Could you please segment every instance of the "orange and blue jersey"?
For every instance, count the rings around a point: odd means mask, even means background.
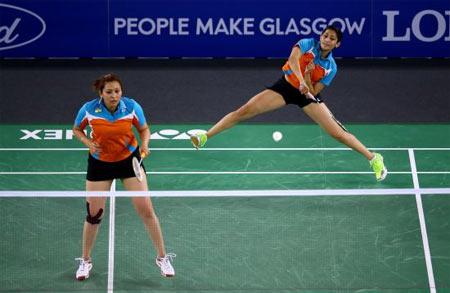
[[[109,112],[101,98],[95,99],[84,104],[79,111],[74,124],[82,130],[84,130],[88,124],[92,131],[92,138],[99,146],[102,152],[90,153],[95,158],[107,162],[116,162],[127,158],[138,148],[138,142],[133,132],[132,127],[140,128],[145,125],[146,121],[142,108],[135,100],[127,97],[122,97],[116,111],[113,113]]]
[[[301,49],[302,55],[299,60],[299,64],[302,75],[304,76],[307,65],[312,61],[314,62],[315,66],[314,70],[311,73],[311,81],[314,86],[318,81],[327,86],[331,85],[331,82],[336,74],[337,70],[337,66],[331,52],[329,54],[325,59],[320,56],[320,42],[312,38],[307,39],[301,39],[296,45]],[[290,84],[296,88],[299,88],[300,84],[299,80],[292,70],[287,61],[282,68],[283,72],[287,76],[287,80]]]

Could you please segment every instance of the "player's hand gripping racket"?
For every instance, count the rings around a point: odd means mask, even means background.
[[[308,98],[316,102],[316,103],[320,103],[319,102],[309,91],[304,95]],[[299,87],[299,90],[302,91],[302,89],[303,89],[305,85],[302,82]]]
[[[319,101],[309,92],[305,95],[310,99],[311,99],[317,103],[319,103]]]
[[[138,161],[137,157],[133,157],[132,161],[132,165],[134,173],[137,179],[141,182],[143,178],[144,174],[143,170],[141,167],[142,162],[146,155],[144,154],[146,153],[141,153],[141,159],[139,160]]]

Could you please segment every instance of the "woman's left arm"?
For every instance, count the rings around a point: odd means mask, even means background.
[[[141,141],[141,148],[140,146],[141,156],[143,153],[146,157],[147,156],[150,154],[149,146],[150,136],[150,131],[149,127],[146,123],[141,126],[142,127],[137,128]]]
[[[309,92],[314,96],[315,96],[321,92],[324,88],[325,86],[323,83],[319,82],[318,82],[313,86],[311,81],[310,74],[309,72],[305,74],[305,79],[304,77],[305,82],[309,89]]]
[[[307,66],[305,72],[304,80],[309,89],[309,92],[314,96],[315,96],[321,92],[325,86],[323,83],[319,82],[318,82],[313,86],[311,79],[311,74],[313,71],[315,67],[315,65],[313,61],[311,61]]]

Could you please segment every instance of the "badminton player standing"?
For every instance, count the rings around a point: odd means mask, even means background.
[[[337,67],[331,51],[341,45],[342,33],[338,28],[330,25],[322,31],[319,42],[314,39],[302,39],[293,47],[289,57],[283,68],[283,76],[270,87],[254,96],[243,106],[225,116],[205,133],[198,133],[190,137],[195,148],[203,147],[208,139],[242,121],[246,120],[263,113],[275,110],[289,104],[297,105],[314,121],[330,135],[337,140],[358,152],[368,159],[378,181],[383,180],[387,174],[387,170],[384,165],[383,158],[380,154],[371,152],[338,121],[334,117],[321,98],[320,93],[325,86],[329,86],[337,71]]]
[[[74,124],[73,133],[81,142],[89,148],[89,152],[86,183],[86,190],[90,192],[95,191],[109,191],[114,179],[121,179],[126,190],[131,191],[148,191],[147,180],[145,175],[140,182],[133,171],[132,158],[136,156],[139,160],[142,153],[146,157],[149,153],[148,145],[150,138],[150,132],[141,106],[135,100],[122,96],[122,83],[118,76],[110,73],[97,79],[94,83],[94,90],[98,93],[99,97],[84,104],[79,111]],[[89,277],[89,272],[92,268],[91,252],[94,245],[99,225],[101,221],[105,207],[106,197],[87,197],[86,201],[87,211],[87,216],[84,223],[83,236],[82,258],[78,258],[79,262],[79,267],[75,275],[78,280],[83,280]],[[143,221],[157,251],[156,263],[160,268],[162,276],[173,277],[175,273],[170,261],[174,254],[166,254],[159,221],[154,211],[150,197],[133,197],[132,202],[137,212]],[[140,149],[137,140],[132,130],[132,126],[136,127],[142,142]],[[83,131],[89,123],[92,130],[92,138],[88,138]]]

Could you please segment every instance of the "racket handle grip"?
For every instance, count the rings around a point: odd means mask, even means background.
[[[317,102],[318,102],[316,98],[309,92],[307,93],[307,97]]]
[[[140,156],[141,154],[141,159],[143,159],[147,156],[146,155],[144,152],[141,152]]]

